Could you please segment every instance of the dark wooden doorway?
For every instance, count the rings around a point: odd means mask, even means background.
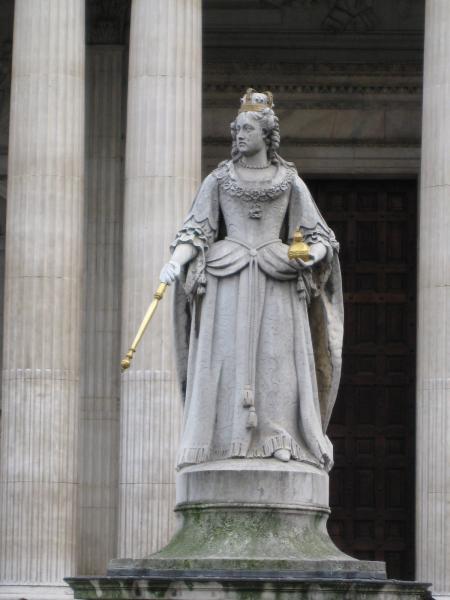
[[[344,551],[358,558],[386,561],[389,578],[412,579],[414,575],[414,491],[416,296],[416,219],[417,189],[414,181],[314,180],[307,182],[318,205],[340,242],[345,304],[345,335],[342,379],[339,393],[329,430],[335,453],[335,466],[330,475],[330,500],[332,512],[329,522],[329,531],[336,544]]]

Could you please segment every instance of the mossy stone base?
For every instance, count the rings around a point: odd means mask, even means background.
[[[296,461],[283,462],[271,458],[267,459],[238,459],[214,461],[184,468],[177,475],[177,512],[180,523],[178,531],[166,547],[151,556],[140,559],[114,559],[109,563],[108,576],[162,576],[170,578],[174,575],[205,576],[218,576],[248,573],[256,576],[283,573],[288,577],[328,577],[386,579],[385,565],[381,562],[359,561],[346,555],[335,546],[327,533],[326,522],[329,514],[328,497],[329,477],[324,469]]]
[[[231,579],[194,578],[185,576],[168,579],[153,577],[132,578],[120,577],[106,577],[96,578],[88,577],[66,578],[67,582],[74,591],[75,600],[174,600],[249,600],[431,600],[431,595],[428,589],[428,585],[415,582],[350,580],[332,579],[323,580],[317,579],[302,580],[298,579],[262,578],[256,579],[243,577]]]
[[[184,506],[177,509],[182,521],[181,526],[168,545],[160,551],[145,559],[115,559],[110,562],[108,575],[116,576],[120,575],[147,576],[157,574],[168,577],[172,574],[220,575],[233,572],[264,573],[285,573],[288,577],[294,574],[299,576],[386,579],[385,563],[373,561],[359,561],[342,553],[332,542],[326,529],[327,510],[252,506],[234,506],[229,504],[225,506],[214,505]]]

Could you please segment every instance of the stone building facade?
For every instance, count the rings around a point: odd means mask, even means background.
[[[172,358],[170,300],[163,301],[130,371],[121,377],[118,366],[149,303],[171,240],[203,176],[229,155],[229,125],[243,90],[249,86],[273,91],[281,124],[283,157],[294,161],[341,240],[347,313],[343,381],[331,429],[337,460],[331,481],[331,533],[339,546],[358,557],[387,560],[389,576],[432,581],[435,597],[450,597],[450,334],[450,242],[450,148],[450,0],[204,0],[4,0],[0,7],[0,271],[3,349],[0,472],[0,598],[67,598],[63,576],[104,573],[110,557],[146,555],[164,545],[174,528],[174,467],[181,412]]]

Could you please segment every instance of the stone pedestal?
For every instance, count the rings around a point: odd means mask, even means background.
[[[100,579],[80,578],[66,579],[74,591],[76,600],[93,600],[99,598],[103,600],[163,600],[167,599],[188,600],[295,600],[301,599],[322,600],[426,600],[432,597],[427,590],[428,586],[414,582],[328,579],[300,579],[294,578],[286,579],[278,577],[251,578],[244,576],[237,578],[195,578],[183,576],[169,580],[155,577],[131,578],[121,578],[105,577]]]
[[[190,466],[180,471],[177,477],[177,513],[179,517],[179,529],[169,544],[160,551],[144,559],[117,559],[110,562],[109,577],[67,579],[78,600],[103,599],[156,600],[176,598],[182,600],[296,600],[300,598],[315,600],[428,600],[430,596],[427,584],[386,580],[384,563],[356,560],[342,553],[329,538],[326,528],[328,513],[328,474],[323,470],[298,462],[281,463],[274,459],[233,459]]]
[[[332,542],[327,531],[329,478],[325,471],[312,466],[294,461],[283,463],[275,459],[234,459],[200,464],[182,469],[177,478],[177,512],[180,523],[177,533],[166,547],[145,559],[117,559],[110,562],[108,575],[162,576],[171,577],[174,573],[207,576],[221,576],[232,573],[260,574],[265,576],[328,577],[352,577],[386,579],[384,563],[356,560],[342,553]]]

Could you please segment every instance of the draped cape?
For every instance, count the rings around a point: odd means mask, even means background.
[[[173,247],[180,243],[191,243],[198,248],[198,253],[175,285],[174,304],[174,321],[176,360],[179,381],[183,398],[186,396],[189,350],[192,339],[198,329],[191,322],[194,313],[197,320],[201,320],[202,303],[209,275],[219,278],[230,276],[252,266],[252,256],[257,256],[257,268],[270,278],[281,281],[296,280],[297,295],[306,302],[313,349],[322,430],[325,435],[336,398],[340,379],[343,329],[343,303],[341,277],[338,256],[338,245],[331,230],[326,224],[312,198],[310,192],[293,167],[287,162],[289,200],[284,223],[279,239],[265,241],[260,248],[253,249],[241,241],[228,238],[224,228],[220,201],[221,191],[228,186],[228,193],[240,194],[226,183],[230,163],[223,163],[205,179],[196,197],[183,227],[178,234]],[[286,244],[290,243],[297,227],[301,228],[308,244],[320,241],[327,247],[327,257],[311,269],[300,271],[287,259]]]

